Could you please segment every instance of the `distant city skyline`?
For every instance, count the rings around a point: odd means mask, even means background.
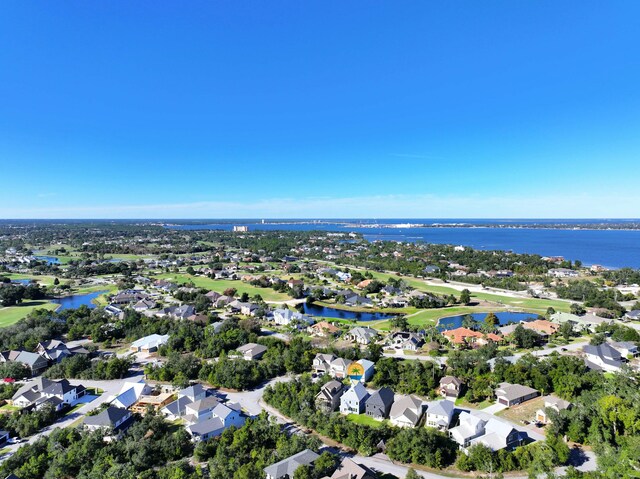
[[[330,1],[317,4],[284,0],[280,2],[137,2],[132,4],[69,2],[62,5],[41,1],[0,4],[0,94],[0,218],[274,218],[637,218],[640,214],[640,88],[640,65],[637,61],[639,2],[629,1],[507,2],[406,2],[401,5]]]

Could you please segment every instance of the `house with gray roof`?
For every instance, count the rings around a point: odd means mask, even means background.
[[[604,343],[599,345],[585,345],[582,350],[584,354],[586,366],[591,369],[608,372],[616,372],[620,370],[623,364],[624,360],[620,352],[607,343]]]
[[[331,412],[336,410],[340,403],[340,398],[344,393],[346,388],[342,382],[335,380],[331,380],[322,386],[320,392],[316,395],[315,402],[317,408],[325,412]]]
[[[497,451],[503,449],[511,450],[523,443],[520,432],[508,423],[500,420],[490,415],[479,412],[474,414],[464,411],[459,415],[459,425],[449,430],[450,437],[458,443],[461,449],[466,452],[470,446],[481,443],[493,451]]]
[[[394,426],[401,427],[415,427],[419,422],[423,414],[424,408],[421,400],[414,396],[410,395],[406,396],[396,396],[389,415],[389,420]]]
[[[435,401],[428,403],[427,406],[425,421],[425,426],[444,431],[448,429],[452,421],[455,410],[454,402],[446,399],[445,400]]]
[[[313,464],[318,459],[319,455],[308,449],[306,449],[300,452],[269,466],[264,469],[266,479],[293,479],[296,470],[301,466],[306,465],[308,466]]]
[[[347,335],[347,339],[361,345],[367,345],[376,340],[378,333],[375,329],[367,327],[354,327]]]
[[[265,354],[267,350],[266,346],[254,343],[248,343],[242,346],[241,346],[236,349],[242,356],[246,360],[257,360],[261,358]]]
[[[548,412],[550,409],[558,413],[563,410],[569,409],[573,406],[570,402],[553,395],[543,397],[543,401],[544,407],[536,411],[536,421],[537,421],[543,424],[547,424],[550,422]]]
[[[384,387],[369,396],[365,403],[365,409],[366,415],[378,420],[383,420],[387,418],[394,400],[394,393],[390,388]]]
[[[111,430],[120,434],[126,430],[133,422],[133,417],[131,412],[126,409],[112,406],[109,406],[98,414],[91,416],[86,416],[84,420],[84,428],[91,431],[102,430],[106,431]]]
[[[32,376],[37,376],[44,372],[48,368],[49,364],[48,360],[42,356],[36,353],[25,351],[13,351],[8,355],[8,360],[21,363],[27,367],[31,372]]]
[[[220,436],[224,431],[226,429],[222,421],[216,417],[212,417],[203,421],[194,423],[186,427],[186,429],[194,442],[205,441],[214,437]]]
[[[510,407],[522,403],[539,396],[539,392],[536,390],[527,386],[516,384],[512,384],[505,382],[499,384],[498,388],[495,390],[496,400],[497,403]]]

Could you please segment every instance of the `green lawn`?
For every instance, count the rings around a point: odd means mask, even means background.
[[[544,299],[512,297],[495,293],[472,292],[470,297],[491,302],[508,307],[525,309],[531,311],[545,313],[548,307],[553,307],[555,310],[568,312],[571,304],[565,301]],[[390,278],[401,279],[410,286],[422,291],[440,294],[452,294],[458,298],[461,292],[449,286],[429,285],[422,280],[405,276],[400,277],[389,273],[384,273],[372,272],[373,277],[386,282]]]
[[[277,292],[270,288],[264,288],[256,287],[244,282],[237,280],[218,280],[200,276],[194,276],[184,273],[177,274],[173,273],[163,273],[154,277],[160,279],[165,279],[180,284],[186,283],[191,281],[198,287],[215,291],[220,293],[229,288],[235,288],[240,295],[246,292],[250,297],[258,294],[266,301],[284,301],[293,299],[286,294]]]
[[[43,308],[51,310],[55,310],[59,305],[43,300],[39,301],[32,301],[24,302],[17,306],[0,308],[0,327],[5,327],[15,323],[26,316],[35,309],[39,308]]]
[[[47,276],[45,275],[41,276],[37,275],[15,274],[3,275],[5,274],[0,274],[0,275],[4,276],[8,276],[12,280],[21,280],[26,279],[33,280],[46,286],[52,286],[55,278],[52,276]],[[60,281],[63,282],[65,281]]]
[[[375,428],[379,428],[383,426],[383,422],[377,420],[370,417],[365,414],[349,414],[346,419],[357,424],[363,425]]]

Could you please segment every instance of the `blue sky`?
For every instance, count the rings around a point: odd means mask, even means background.
[[[640,217],[640,65],[638,61],[640,1],[539,1],[363,2],[235,1],[218,2],[108,1],[82,2],[0,2],[0,218],[33,217],[45,218],[400,217]]]

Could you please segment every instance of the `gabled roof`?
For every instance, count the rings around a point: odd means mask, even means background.
[[[152,334],[148,336],[143,337],[135,341],[131,345],[131,347],[140,348],[145,348],[143,347],[151,348],[158,347],[166,343],[169,339],[169,335]]]
[[[348,396],[355,396],[359,402],[366,398],[369,394],[362,382],[358,382],[353,385],[347,390],[343,396],[344,399]]]
[[[193,435],[199,436],[208,435],[219,433],[221,434],[224,430],[224,425],[222,421],[217,417],[213,417],[211,418],[191,425],[187,427],[187,430]]]
[[[85,416],[84,423],[88,425],[102,427],[113,427],[117,422],[132,414],[127,410],[122,408],[110,406],[95,416]]]
[[[398,396],[392,406],[389,416],[392,419],[396,419],[404,417],[410,421],[415,425],[420,418],[422,407],[422,401],[414,396],[409,395],[407,396]]]
[[[509,401],[513,400],[536,393],[537,395],[538,391],[537,390],[527,386],[516,384],[512,384],[504,382],[499,384],[499,387],[495,391],[496,396],[504,397]]]
[[[306,449],[300,452],[269,466],[264,469],[265,474],[271,477],[278,479],[287,476],[290,478],[294,477],[295,470],[302,465],[309,465],[315,461],[319,456],[318,454],[308,449]]]
[[[395,397],[394,393],[389,387],[384,387],[377,391],[376,391],[367,399],[366,404],[381,404],[385,406],[390,406],[393,402]]]
[[[455,405],[452,401],[446,400],[442,400],[440,401],[435,401],[428,404],[427,410],[427,414],[451,417],[453,414],[455,409]]]

